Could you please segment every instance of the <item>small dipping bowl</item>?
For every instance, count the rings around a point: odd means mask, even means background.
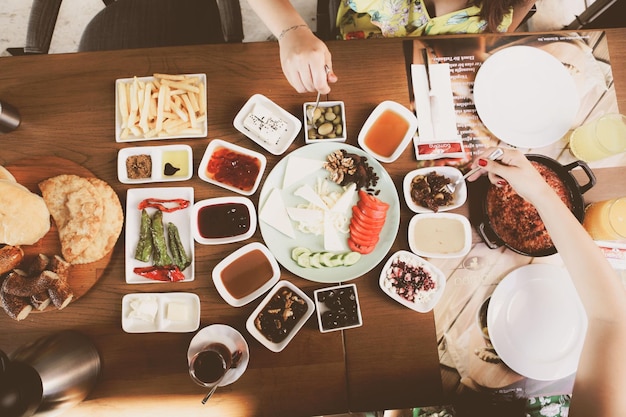
[[[202,200],[195,203],[193,207],[192,218],[195,222],[192,226],[195,242],[206,245],[215,245],[232,243],[248,239],[256,232],[257,218],[254,205],[249,198],[241,196],[233,196],[231,197],[220,197]]]
[[[465,256],[471,248],[472,236],[470,223],[466,217],[455,213],[425,213],[414,215],[409,223],[408,230],[408,238],[409,246],[412,252],[420,256],[428,258],[453,258]]]
[[[314,113],[319,113],[319,116],[314,118],[312,126],[307,115],[308,107],[315,107],[315,102],[308,102],[304,103],[303,108],[305,132],[305,143],[309,144],[329,141],[334,142],[345,142],[347,138],[345,115],[345,107],[343,101],[328,101],[319,103],[318,108]],[[329,133],[325,132],[330,129]]]
[[[314,291],[314,298],[316,305],[317,316],[320,332],[325,333],[338,330],[344,330],[361,326],[362,324],[362,319],[356,286],[355,284],[347,284],[324,288]]]
[[[218,292],[227,303],[235,307],[240,307],[254,300],[270,289],[280,279],[280,268],[275,258],[266,246],[257,242],[253,242],[235,251],[218,263],[212,271],[212,278]]]
[[[358,143],[360,147],[381,162],[388,163],[395,161],[408,146],[417,130],[418,124],[417,118],[408,108],[394,101],[383,101],[372,112],[364,124],[358,136]]]

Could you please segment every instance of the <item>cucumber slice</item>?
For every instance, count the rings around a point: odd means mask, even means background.
[[[302,267],[306,268],[310,268],[311,266],[310,259],[311,257],[310,252],[304,252],[299,255],[296,261],[297,264]]]
[[[343,254],[343,262],[344,266],[350,266],[355,264],[360,259],[361,255],[360,253],[356,252],[349,252],[345,254]]]
[[[344,255],[345,254],[336,254],[332,256],[330,260],[330,263],[332,267],[343,266],[344,264],[344,259],[343,261]]]
[[[332,258],[334,254],[330,252],[322,252],[320,255],[319,259],[322,266],[329,267],[333,267]]]
[[[320,252],[315,252],[309,256],[310,266],[314,267],[315,268],[323,268],[322,264],[320,262]]]
[[[303,247],[295,247],[292,251],[292,252],[291,256],[294,261],[297,261],[300,255],[304,253],[310,254],[311,252],[311,250],[307,248]]]

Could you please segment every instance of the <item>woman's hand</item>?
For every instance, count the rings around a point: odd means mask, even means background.
[[[337,82],[337,78],[332,69],[331,55],[326,45],[307,28],[303,28],[290,31],[279,40],[281,65],[288,82],[300,93],[311,92],[319,92],[327,95],[330,91],[329,83]]]
[[[487,172],[490,182],[496,186],[500,186],[508,182],[519,195],[533,204],[540,202],[543,195],[547,192],[552,192],[550,187],[524,154],[517,150],[503,148],[504,155],[497,160],[491,161],[486,157],[496,148],[488,148],[473,165],[477,165]],[[467,179],[470,181],[476,180],[481,174],[476,174]]]

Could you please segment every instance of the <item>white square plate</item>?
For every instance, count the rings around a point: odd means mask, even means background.
[[[116,142],[129,142],[151,140],[171,139],[176,138],[187,138],[206,137],[208,133],[208,122],[207,124],[208,115],[204,114],[204,120],[200,121],[194,126],[192,131],[183,132],[176,135],[169,135],[164,133],[152,137],[148,137],[144,135],[136,136],[131,133],[124,138],[122,134],[124,129],[122,125],[122,114],[120,108],[120,84],[133,84],[135,77],[129,78],[117,79],[115,83],[115,126]],[[183,74],[188,77],[197,77],[203,89],[199,95],[199,99],[204,102],[198,104],[205,109],[207,108],[206,78],[206,74]],[[142,83],[153,82],[156,78],[152,76],[144,76],[142,77],[136,77],[137,81]]]
[[[139,239],[139,235],[141,220],[141,212],[138,208],[139,203],[147,198],[168,199],[183,199],[190,202],[186,208],[168,213],[163,213],[163,221],[165,225],[170,221],[177,226],[181,240],[186,252],[191,258],[191,265],[183,271],[185,278],[181,282],[193,281],[195,260],[193,234],[191,228],[191,217],[194,201],[194,191],[192,187],[172,187],[170,188],[143,188],[131,189],[127,190],[126,209],[125,248],[125,272],[126,282],[131,284],[146,283],[167,283],[167,281],[156,281],[138,275],[133,272],[134,267],[148,267],[153,264],[136,260],[134,256]],[[153,208],[147,208],[148,213],[151,217],[157,209]]]

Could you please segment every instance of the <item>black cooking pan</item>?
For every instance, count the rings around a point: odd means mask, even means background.
[[[582,223],[584,216],[585,206],[583,194],[593,187],[596,182],[595,176],[590,168],[585,162],[578,160],[567,165],[563,165],[551,158],[542,155],[534,154],[527,154],[527,158],[532,161],[536,161],[554,171],[563,182],[569,192],[570,201],[572,201],[573,205],[572,211],[576,218]],[[529,253],[514,247],[503,241],[493,229],[487,211],[487,190],[490,184],[486,177],[479,180],[484,183],[479,185],[475,191],[480,199],[481,212],[479,213],[480,217],[475,223],[479,234],[488,247],[494,249],[503,246],[503,245],[517,253],[527,256],[536,257],[548,256],[558,252],[554,246],[533,253]],[[580,167],[587,176],[588,182],[581,186],[570,171]]]

